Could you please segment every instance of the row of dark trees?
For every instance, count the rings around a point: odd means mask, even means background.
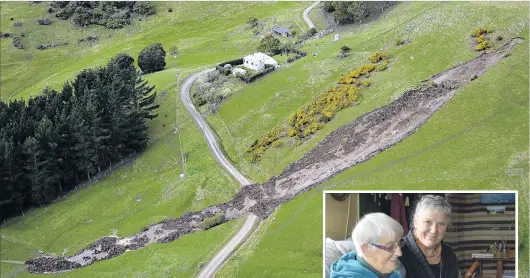
[[[134,65],[134,59],[126,54],[118,54],[104,67],[84,70],[78,74],[73,82],[66,83],[60,92],[45,88],[42,94],[27,101],[19,100],[6,103],[0,101],[0,220],[19,214],[30,206],[47,204],[82,181],[90,179],[103,169],[122,159],[145,149],[148,142],[146,119],[151,119],[157,116],[156,91],[141,78]]]
[[[336,22],[340,24],[345,24],[357,22],[363,23],[362,22],[365,18],[377,13],[383,12],[386,9],[398,2],[386,1],[329,1],[324,3],[324,10],[329,13],[333,13]]]

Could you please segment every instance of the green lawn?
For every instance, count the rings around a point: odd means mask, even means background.
[[[141,228],[169,217],[177,217],[188,211],[193,211],[227,201],[240,187],[215,161],[206,145],[202,134],[184,108],[176,91],[176,74],[180,74],[181,81],[188,75],[205,67],[212,67],[217,63],[245,55],[253,51],[260,41],[244,28],[247,17],[269,18],[275,15],[282,18],[296,18],[306,3],[209,3],[157,2],[158,14],[141,22],[135,21],[132,25],[119,30],[109,30],[98,27],[83,29],[55,19],[51,26],[37,26],[35,20],[46,16],[45,3],[31,5],[25,2],[0,3],[2,32],[15,32],[8,17],[15,17],[17,21],[24,21],[26,50],[15,50],[10,39],[1,39],[0,91],[2,100],[25,98],[38,95],[45,86],[56,88],[85,68],[103,65],[118,52],[127,52],[135,58],[142,48],[153,42],[161,42],[167,50],[175,44],[180,50],[179,58],[166,57],[166,70],[145,76],[149,83],[155,85],[158,92],[159,116],[148,123],[149,129],[150,145],[135,161],[116,170],[109,176],[92,185],[73,192],[65,199],[43,208],[36,209],[1,226],[0,269],[3,277],[30,276],[23,266],[3,261],[22,261],[39,256],[39,249],[47,254],[73,254],[101,237],[116,234],[121,237],[138,232]],[[189,277],[198,271],[197,265],[208,260],[239,228],[245,220],[238,220],[205,232],[190,235],[169,244],[157,244],[78,270],[63,274],[63,276],[112,276]],[[181,131],[183,151],[187,154],[186,179],[180,180],[182,165],[178,137],[172,132],[175,122]],[[100,42],[86,49],[76,45],[75,40],[90,35],[98,35]],[[38,43],[51,43],[63,40],[70,41],[69,46],[40,51],[35,48]],[[173,13],[165,12],[171,5]],[[135,201],[141,195],[141,202]]]
[[[266,277],[282,277],[287,273],[291,277],[321,276],[322,220],[322,189],[403,190],[421,189],[434,190],[465,190],[512,189],[519,190],[519,221],[520,241],[528,242],[528,115],[528,45],[526,41],[515,49],[514,54],[495,66],[474,82],[459,90],[456,96],[412,136],[368,161],[346,171],[319,187],[280,207],[249,242],[221,270],[219,277],[245,277],[253,273],[259,273],[274,264],[275,271]],[[302,59],[293,71],[284,70],[285,75],[273,79],[273,74],[252,90],[242,91],[221,108],[219,115],[210,119],[223,139],[226,148],[237,165],[251,176],[264,180],[281,172],[287,164],[298,159],[336,128],[377,107],[386,104],[414,85],[438,72],[475,57],[477,53],[472,51],[468,34],[477,24],[495,27],[494,36],[501,35],[505,38],[522,36],[528,39],[528,3],[501,4],[497,3],[456,2],[432,3],[407,2],[401,4],[380,20],[352,30],[351,36],[344,36],[339,45],[349,45],[354,53],[350,59],[352,68],[360,63],[359,57],[380,49],[386,49],[395,59],[389,70],[373,77],[373,86],[363,93],[364,100],[360,105],[343,111],[312,139],[297,147],[271,150],[257,166],[244,161],[235,146],[247,146],[251,141],[285,120],[294,109],[308,102],[312,96],[321,93],[323,89],[286,82],[286,76],[292,75],[307,83],[321,66],[304,71],[304,64],[328,64],[338,47],[323,39],[318,57],[311,57],[312,61]],[[519,274],[528,273],[528,246],[520,252]],[[410,38],[413,43],[397,48],[393,44],[394,37],[404,35]],[[275,91],[266,89],[277,85],[290,101],[279,102],[273,96]],[[345,72],[341,64],[336,64],[329,80],[335,82],[339,74]],[[526,177],[509,176],[506,169],[523,168]],[[260,132],[246,124],[260,122]],[[273,231],[282,226],[281,237]],[[277,254],[286,254],[281,256],[271,256],[271,249]]]

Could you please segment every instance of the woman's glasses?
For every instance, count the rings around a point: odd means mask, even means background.
[[[395,243],[389,246],[385,246],[376,244],[374,243],[369,243],[373,246],[382,250],[386,251],[390,253],[394,253],[398,247],[401,248],[402,248],[405,246],[405,242],[406,241],[402,240],[397,243],[397,244]]]

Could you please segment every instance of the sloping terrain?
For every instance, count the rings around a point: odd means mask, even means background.
[[[157,224],[143,229],[140,233],[128,238],[102,238],[75,255],[67,258],[42,257],[28,261],[30,271],[38,273],[60,271],[85,266],[97,261],[115,257],[129,250],[133,250],[155,242],[170,242],[186,234],[207,229],[200,225],[207,219],[222,215],[218,220],[220,223],[237,218],[246,213],[250,212],[263,218],[267,218],[277,206],[283,204],[302,192],[306,191],[348,168],[367,160],[409,136],[424,124],[428,118],[454,96],[456,90],[481,76],[492,66],[503,58],[508,56],[515,45],[523,42],[523,38],[513,38],[496,51],[484,54],[469,62],[434,76],[427,85],[420,89],[409,91],[392,103],[364,115],[331,133],[313,150],[291,165],[279,177],[274,177],[264,184],[249,185],[242,188],[230,202],[212,206],[200,212],[187,213],[180,218],[164,220]]]
[[[35,23],[34,19],[47,16],[45,3],[35,4],[24,2],[1,2],[1,32],[15,30],[9,17],[23,21],[27,40],[36,34],[43,38],[72,40],[96,34],[100,42],[90,45],[77,45],[73,42],[67,46],[40,51],[32,47],[17,51],[8,39],[1,38],[0,92],[3,100],[15,93],[11,98],[23,98],[39,94],[46,84],[55,89],[84,68],[102,65],[119,52],[126,52],[136,58],[141,49],[151,43],[160,41],[167,50],[174,44],[179,48],[180,54],[177,58],[166,57],[166,70],[144,76],[150,83],[157,86],[160,116],[149,122],[150,146],[136,160],[110,172],[107,177],[68,195],[65,199],[43,208],[37,208],[25,212],[25,216],[9,221],[0,228],[0,270],[3,277],[22,277],[31,275],[20,262],[42,255],[72,255],[87,244],[105,236],[128,236],[153,223],[230,199],[240,186],[220,168],[210,154],[201,133],[177,97],[176,74],[180,74],[181,80],[191,73],[219,62],[235,58],[254,50],[259,41],[246,27],[247,15],[265,19],[274,16],[279,21],[296,16],[306,7],[306,3],[206,3],[156,2],[158,14],[114,32],[96,26],[83,29],[72,26],[68,23],[56,20],[50,26],[41,26],[30,32]],[[153,276],[192,276],[201,269],[196,266],[212,257],[227,242],[243,223],[237,221],[211,229],[211,233],[198,233],[183,238],[178,242],[152,248],[144,248],[131,255],[127,254],[77,271],[58,275],[68,276],[91,277],[148,275]],[[175,123],[180,129],[182,141],[182,154],[179,145],[179,138],[173,132]],[[180,155],[188,155],[184,169]],[[184,170],[187,175],[182,181],[179,176]],[[172,7],[172,14],[166,11]]]
[[[329,135],[336,129],[373,110],[396,100],[409,89],[431,76],[477,57],[468,36],[475,27],[493,26],[504,39],[528,35],[528,3],[420,3],[401,4],[379,20],[344,32],[341,41],[334,43],[328,38],[309,42],[304,48],[310,56],[238,92],[222,107],[218,114],[207,118],[215,128],[232,160],[252,179],[264,182],[281,173],[293,161],[301,161],[299,170],[311,165],[310,152]],[[66,66],[68,60],[57,56],[57,63],[36,75],[27,88],[16,92],[14,79],[4,79],[4,71],[14,62],[2,56],[2,98],[6,91],[21,97],[38,93],[45,83],[60,85],[65,79],[95,60],[102,63],[120,50],[139,51],[143,46],[139,41],[159,39],[172,44],[178,35],[188,54],[168,62],[168,70],[148,77],[161,90],[166,90],[161,113],[169,116],[157,118],[151,125],[153,144],[139,164],[125,168],[107,180],[113,187],[105,186],[104,181],[96,187],[83,189],[84,206],[76,206],[80,193],[73,194],[72,199],[33,212],[28,216],[2,227],[2,276],[26,275],[25,266],[9,262],[38,257],[41,249],[46,254],[71,256],[103,236],[109,236],[117,228],[117,236],[125,237],[165,218],[179,216],[229,199],[237,187],[213,162],[198,132],[180,104],[176,104],[172,97],[177,62],[188,73],[220,60],[229,60],[255,48],[245,39],[234,34],[244,33],[245,14],[235,21],[225,20],[208,22],[221,6],[182,5],[181,15],[200,8],[211,13],[188,26],[168,25],[164,15],[151,22],[161,23],[140,40],[135,36],[125,39],[128,29],[112,40],[113,47],[90,48],[95,53],[84,56],[78,65]],[[222,277],[251,277],[258,273],[268,277],[321,277],[322,215],[321,188],[362,189],[487,189],[506,188],[527,190],[528,178],[506,175],[506,169],[528,169],[528,50],[526,41],[513,49],[513,54],[500,62],[479,78],[462,88],[413,135],[367,161],[347,170],[318,187],[282,205],[260,226],[258,231],[218,275]],[[258,166],[246,163],[237,148],[245,148],[257,137],[288,117],[295,109],[323,91],[343,73],[366,60],[368,53],[387,48],[395,60],[391,69],[375,78],[373,86],[366,91],[362,104],[342,112],[322,131],[300,146],[273,149]],[[231,221],[213,229],[184,236],[170,243],[153,245],[61,275],[66,276],[192,276],[214,251],[236,228]],[[183,134],[183,149],[190,153],[187,172],[190,178],[178,183],[179,163],[178,143],[169,127],[175,120]],[[98,207],[107,206],[118,192],[126,192],[123,203],[115,205],[127,209],[100,216]],[[286,10],[299,15],[307,5],[278,4],[278,11],[266,6],[260,13],[269,15]],[[288,198],[278,200],[270,194],[277,201],[271,204],[256,203],[255,210],[265,215]],[[344,43],[352,48],[353,54],[344,60],[336,59],[337,51]],[[9,77],[27,81],[36,64],[19,76],[20,69],[9,72]],[[231,46],[222,46],[224,28],[228,28],[237,43]],[[408,35],[413,42],[398,48],[393,45],[394,38]],[[520,211],[520,230],[528,231],[528,213]],[[143,198],[138,209],[135,198],[140,192],[155,192],[151,198]],[[411,125],[421,122],[421,114],[432,111],[427,107]],[[225,184],[232,184],[223,194],[216,193]],[[527,207],[529,201],[519,194],[522,207]],[[137,186],[145,172],[152,176]],[[259,187],[249,188],[249,193],[262,191]],[[522,261],[528,257],[528,249],[522,251]],[[173,229],[175,221],[168,221],[166,228]],[[218,172],[215,179],[210,178],[212,168]],[[251,11],[258,8],[258,4],[246,8]],[[529,267],[522,265],[519,270],[523,273]],[[173,117],[175,104],[180,112]],[[2,47],[11,46],[2,39]],[[20,62],[25,53],[17,53]],[[115,240],[106,238],[105,245]],[[156,201],[161,195],[169,198]],[[344,156],[343,161],[355,162]],[[64,68],[56,74],[53,69]],[[160,176],[162,165],[166,172]],[[6,17],[2,13],[2,27]],[[438,92],[449,93],[442,88]]]
[[[522,169],[528,169],[528,48],[526,39],[511,55],[498,63],[482,76],[456,92],[455,96],[426,122],[415,134],[372,158],[349,169],[314,189],[295,198],[277,209],[257,230],[218,273],[218,277],[244,277],[256,272],[268,277],[322,277],[322,189],[379,190],[485,190],[508,189],[518,190],[520,207],[528,207],[528,173]],[[312,43],[310,47],[318,49],[318,57],[330,56],[343,44],[352,47],[352,56],[346,59],[350,69],[363,63],[371,53],[384,49],[395,59],[389,71],[373,78],[373,86],[363,93],[363,100],[361,104],[341,112],[322,130],[300,146],[288,145],[269,151],[258,165],[248,165],[239,153],[256,138],[280,123],[312,97],[323,92],[326,88],[312,88],[302,83],[313,81],[315,71],[326,77],[327,71],[312,70],[302,64],[286,69],[283,76],[274,77],[251,89],[242,91],[221,108],[218,115],[208,117],[211,124],[216,127],[231,157],[250,177],[264,177],[278,175],[292,162],[298,160],[335,130],[363,114],[391,102],[408,89],[438,73],[470,60],[480,54],[473,50],[470,34],[477,26],[492,26],[495,30],[492,37],[528,37],[528,3],[459,2],[433,3],[410,2],[400,4],[378,21],[341,33],[341,40],[332,47],[332,42]],[[519,210],[521,253],[519,269],[521,275],[527,272],[528,212]],[[412,43],[399,47],[393,45],[394,38],[408,33]],[[342,68],[343,62],[329,58],[322,64]],[[524,171],[524,175],[509,174],[512,169]],[[327,82],[329,87],[339,77],[331,76]],[[249,126],[246,122],[260,122],[258,127]],[[288,83],[286,76],[293,76],[297,79]],[[285,84],[284,89],[279,89],[278,83]],[[240,108],[244,102],[246,110]],[[281,96],[274,98],[276,92]]]

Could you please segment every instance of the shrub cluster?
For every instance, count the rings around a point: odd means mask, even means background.
[[[68,45],[68,42],[63,42],[65,43],[58,43],[51,45],[53,44],[39,44],[37,47],[37,49],[41,50],[45,50],[50,48],[61,47],[59,46],[64,46]]]
[[[121,28],[126,25],[129,25],[133,17],[138,16],[147,16],[155,14],[155,8],[152,3],[143,1],[85,1],[53,1],[49,3],[51,7],[48,12],[57,10],[56,17],[65,20],[71,19],[76,25],[84,27],[90,25],[101,25],[111,29]]]
[[[280,139],[282,131],[282,127],[276,127],[270,132],[269,132],[263,136],[258,140],[255,140],[247,151],[247,152],[251,154],[251,162],[255,162],[259,161],[266,150],[271,147],[272,144]]]
[[[219,89],[228,81],[228,77],[221,74],[218,70],[215,70],[202,75],[199,77],[196,83],[197,84],[192,94],[192,100],[195,106],[198,107],[206,104],[210,104],[210,108],[215,107],[224,99],[223,95],[219,94]]]
[[[12,42],[14,47],[20,49],[24,49],[24,47],[19,37],[14,36]]]
[[[324,93],[315,98],[312,102],[299,108],[297,111],[288,118],[286,126],[277,126],[270,132],[258,139],[246,150],[250,155],[250,159],[253,163],[259,161],[267,149],[281,145],[281,139],[287,136],[302,140],[309,137],[317,132],[341,110],[359,103],[361,99],[360,91],[364,88],[370,86],[369,74],[373,72],[385,70],[389,62],[389,58],[387,54],[383,52],[377,52],[370,57],[371,63],[360,66],[350,71],[339,79],[338,84],[330,88]]]
[[[275,70],[275,67],[273,66],[269,66],[265,65],[265,69],[251,76],[239,76],[240,80],[241,80],[248,84],[249,83],[251,83],[260,78]]]
[[[314,28],[310,28],[308,31],[301,34],[297,41],[297,43],[300,43],[308,39],[313,37],[316,33],[317,35],[317,30]]]
[[[94,42],[99,40],[98,36],[87,36],[87,37],[80,39],[77,40],[77,43],[88,42]]]
[[[163,70],[166,65],[165,60],[166,53],[161,44],[162,43],[154,43],[141,50],[138,57],[138,65],[144,73],[150,73],[158,71]]]
[[[395,45],[398,46],[405,44],[405,40],[402,38],[397,38],[394,42]]]
[[[50,19],[46,18],[42,19],[38,19],[37,22],[38,25],[49,25],[53,22]]]
[[[257,49],[258,51],[273,55],[279,54],[281,51],[281,44],[280,40],[274,37],[274,36],[270,34],[266,36],[260,41],[260,44]]]
[[[328,13],[332,13],[334,18],[337,23],[342,24],[346,24],[356,22],[362,23],[363,20],[368,17],[382,12],[392,6],[398,2],[386,1],[330,1],[324,3],[324,10]]]
[[[225,68],[224,66],[228,64],[232,65],[230,66],[242,65],[243,63],[243,58],[240,58],[236,59],[221,63],[216,66],[216,69],[222,74],[227,75],[231,73],[231,69],[229,68]]]
[[[371,63],[377,63],[382,60],[388,60],[388,57],[386,53],[384,52],[377,52],[373,54],[372,54],[369,59]]]
[[[307,54],[308,53],[301,51],[297,50],[295,51],[296,55],[293,57],[291,57],[286,60],[287,63],[291,63],[301,58],[306,56]]]
[[[364,82],[362,82],[367,80],[365,79],[361,79],[361,77],[365,77],[370,75],[369,74],[375,70],[376,70],[377,66],[374,64],[366,64],[362,66],[360,66],[350,71],[345,75],[340,78],[338,83],[341,84],[354,84],[360,86],[364,86]]]
[[[481,28],[477,28],[472,32],[471,37],[474,37],[477,43],[476,47],[474,48],[478,51],[482,51],[487,49],[491,47],[491,43],[490,42],[487,38],[487,34],[492,33],[494,29],[488,28],[485,29]]]
[[[298,109],[297,112],[289,117],[288,123],[293,131],[288,132],[291,136],[295,135],[300,139],[305,138],[315,133],[323,126],[323,123],[329,122],[337,112],[358,102],[360,98],[360,88],[354,85],[348,84],[340,84],[328,89],[324,94],[317,97],[313,102]]]
[[[216,67],[216,71],[217,70],[222,74],[226,76],[230,74],[231,73],[231,69],[222,67],[223,66],[217,65]]]
[[[42,19],[38,19],[37,22],[38,25],[49,25],[53,22],[50,19],[46,18]]]

